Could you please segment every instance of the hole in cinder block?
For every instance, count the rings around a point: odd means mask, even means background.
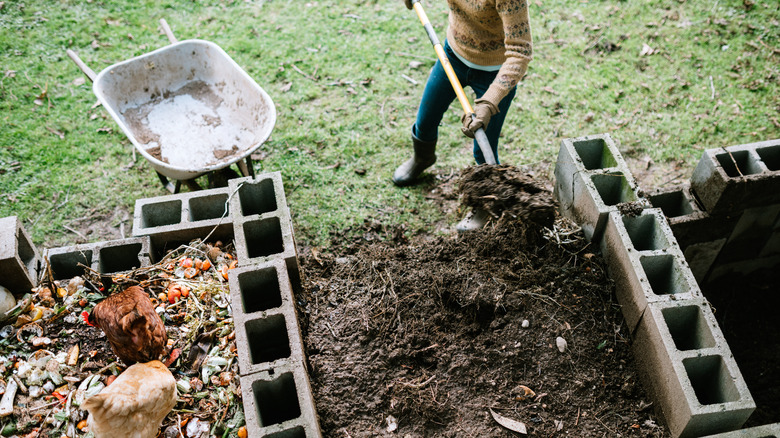
[[[306,438],[305,430],[301,425],[292,429],[289,429],[267,435],[265,436],[268,438]]]
[[[229,215],[229,209],[226,205],[228,198],[227,194],[222,193],[208,196],[196,197],[189,199],[189,220],[194,222],[203,220],[218,219],[225,215]]]
[[[78,266],[81,264],[87,267],[91,267],[92,253],[91,249],[86,251],[65,253],[50,255],[49,261],[53,275],[55,280],[61,280],[70,279],[74,277],[84,275],[84,267]]]
[[[715,340],[700,307],[695,305],[690,306],[670,307],[662,309],[662,314],[677,349],[683,351],[715,347]]]
[[[142,243],[135,243],[131,244],[104,247],[99,250],[98,268],[98,272],[102,274],[120,272],[132,270],[140,267],[140,260],[139,256],[142,249]]]
[[[247,254],[251,258],[262,257],[283,252],[284,246],[281,226],[279,218],[272,217],[261,220],[246,222],[243,227],[246,243]]]
[[[265,427],[297,418],[301,415],[301,411],[298,398],[294,377],[291,372],[287,372],[280,375],[276,379],[268,381],[264,380],[258,380],[252,383],[252,390],[254,397],[260,426]]]
[[[738,400],[740,396],[733,379],[730,374],[721,356],[717,355],[697,357],[683,359],[683,364],[692,386],[699,402],[703,405],[707,405],[731,402]]]
[[[253,364],[265,363],[280,359],[286,358],[291,355],[291,349],[286,325],[284,316],[280,314],[276,314],[265,318],[249,320],[245,324],[251,359]]]
[[[272,267],[246,272],[239,274],[238,279],[239,286],[243,307],[245,313],[250,313],[262,311],[282,306],[282,299],[277,270]]]
[[[718,154],[715,156],[720,165],[729,177],[737,177],[747,175],[760,173],[761,170],[755,161],[751,159],[750,155],[748,151],[733,151],[735,152],[730,152]]]
[[[622,216],[624,225],[628,233],[634,248],[638,251],[666,249],[669,245],[669,241],[662,228],[657,216],[653,214],[645,214],[633,217],[629,216]]]
[[[29,274],[35,276],[35,252],[31,242],[25,236],[20,227],[17,231],[17,241],[18,255],[22,263],[27,269]]]
[[[690,201],[684,194],[682,190],[679,190],[650,196],[649,201],[654,208],[660,208],[667,217],[678,217],[690,214],[694,211]]]
[[[617,162],[611,151],[609,150],[608,145],[604,139],[598,138],[596,139],[574,142],[573,145],[578,155],[581,159],[586,169],[589,170],[607,168],[616,166]]]
[[[254,183],[244,183],[238,191],[241,208],[241,213],[245,216],[260,214],[277,210],[276,195],[272,179],[265,179]]]
[[[144,204],[141,209],[141,223],[143,228],[151,228],[161,226],[176,224],[181,222],[181,216],[182,200],[172,200],[172,201]]]
[[[673,255],[644,256],[639,259],[648,280],[653,293],[657,295],[671,295],[688,292],[689,287],[682,274],[682,266]]]
[[[760,158],[764,163],[770,171],[775,171],[780,170],[780,146],[771,146],[769,147],[757,148],[756,151]]]
[[[598,174],[591,177],[596,189],[605,205],[612,206],[622,203],[629,202],[633,202],[637,200],[636,196],[624,175],[621,173],[612,173],[608,174]]]

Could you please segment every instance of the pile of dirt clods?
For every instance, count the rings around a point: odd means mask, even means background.
[[[327,437],[503,437],[522,436],[499,424],[498,420],[516,430],[522,422],[529,436],[614,437],[669,437],[654,414],[652,406],[638,379],[626,329],[601,257],[593,254],[576,226],[560,218],[544,227],[520,219],[522,208],[490,223],[486,229],[462,235],[449,235],[411,242],[401,232],[367,220],[361,237],[350,240],[343,234],[334,237],[334,254],[302,248],[303,294],[299,295],[300,316],[310,367],[311,382],[323,433]]]

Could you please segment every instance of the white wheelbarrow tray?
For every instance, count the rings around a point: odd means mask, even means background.
[[[109,66],[95,76],[77,57],[71,56],[88,76],[93,75],[93,92],[129,139],[160,175],[177,180],[188,180],[238,162],[239,168],[244,164],[241,160],[248,157],[269,138],[276,119],[276,110],[271,98],[253,79],[216,44],[201,40],[178,41],[169,33],[172,44],[143,55]]]

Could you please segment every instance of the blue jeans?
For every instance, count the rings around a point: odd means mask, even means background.
[[[438,137],[438,128],[445,112],[456,97],[455,92],[439,60],[432,69],[426,84],[414,127],[413,134],[419,139],[425,141],[435,141]],[[445,52],[462,86],[470,86],[478,98],[485,93],[497,75],[497,71],[490,72],[471,68],[464,64],[452,51],[446,39],[444,45]],[[491,117],[487,128],[485,132],[498,163],[497,147],[500,133],[506,116],[516,92],[516,86],[507,94],[498,105],[499,113]],[[473,152],[477,165],[486,163],[476,141],[474,141]]]

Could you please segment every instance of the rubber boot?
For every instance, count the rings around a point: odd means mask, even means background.
[[[456,230],[460,233],[477,230],[483,228],[490,218],[490,214],[486,210],[475,208],[466,214],[466,215],[456,226]]]
[[[436,141],[424,141],[419,139],[412,133],[412,140],[414,152],[413,157],[405,162],[396,169],[392,177],[392,181],[398,186],[407,186],[416,183],[417,179],[424,170],[433,165],[436,161],[436,156],[435,151]]]

